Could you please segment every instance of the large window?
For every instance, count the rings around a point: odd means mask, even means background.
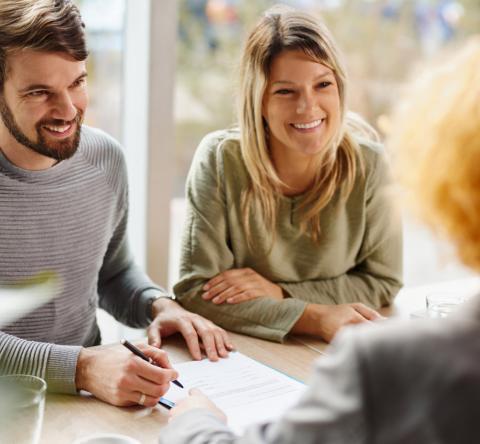
[[[122,89],[123,55],[123,39],[125,0],[77,0],[86,26],[88,45],[90,52],[88,60],[88,76],[90,102],[86,116],[86,124],[98,127],[109,133],[118,140],[122,140]]]
[[[123,86],[124,29],[125,9],[125,0],[76,0],[86,26],[89,55],[87,64],[89,91],[89,106],[84,120],[87,125],[100,128],[122,142],[123,136],[122,124]],[[102,310],[98,310],[98,320],[104,343],[114,342],[127,334],[125,328],[118,323],[109,315]]]

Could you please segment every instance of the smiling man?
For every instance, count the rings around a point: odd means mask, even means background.
[[[6,143],[2,150],[12,163],[25,169],[45,169],[57,162],[72,157],[79,146],[82,120],[88,101],[86,82],[87,75],[84,61],[77,61],[67,54],[60,52],[45,53],[30,49],[24,49],[20,51],[14,51],[8,57],[8,81],[4,82],[4,89],[0,99],[0,111],[6,136],[12,138],[11,143]]]
[[[187,312],[174,302],[135,265],[128,248],[127,235],[128,197],[126,169],[121,149],[116,141],[101,131],[81,125],[88,103],[86,62],[87,54],[84,27],[77,7],[69,0],[1,0],[0,9],[0,285],[10,285],[46,270],[55,272],[62,282],[54,300],[25,317],[5,327],[0,334],[0,373],[27,373],[45,377],[51,391],[74,393],[81,389],[88,390],[99,398],[116,405],[155,404],[177,374],[171,367],[165,354],[159,348],[162,337],[177,332],[182,333],[194,358],[201,358],[200,343],[212,360],[228,354],[229,342],[226,332],[200,316]],[[98,305],[126,324],[135,327],[148,327],[149,344],[141,349],[162,367],[153,366],[139,359],[119,345],[99,346],[101,340],[95,314]]]

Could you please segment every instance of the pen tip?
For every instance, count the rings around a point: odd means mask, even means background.
[[[173,380],[172,382],[179,387],[183,389],[184,387],[182,383],[181,383],[177,380]]]

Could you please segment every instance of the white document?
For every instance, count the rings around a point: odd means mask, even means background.
[[[227,416],[229,426],[237,433],[241,433],[246,426],[253,423],[277,419],[297,402],[306,386],[302,383],[276,370],[262,364],[238,352],[232,352],[228,358],[213,362],[206,359],[201,361],[194,361],[173,365],[179,373],[179,381],[186,387],[182,389],[172,384],[169,390],[163,397],[170,401],[177,402],[186,397],[190,388],[198,388],[212,400]]]

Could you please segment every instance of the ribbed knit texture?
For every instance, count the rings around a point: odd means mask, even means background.
[[[119,144],[103,132],[83,126],[79,150],[73,157],[44,171],[28,171],[15,167],[0,153],[0,285],[13,284],[43,271],[52,271],[60,277],[61,287],[53,300],[21,319],[3,328],[0,334],[0,373],[28,373],[46,378],[51,391],[75,393],[75,368],[80,347],[97,344],[99,336],[95,313],[98,304],[119,320],[133,327],[147,326],[145,289],[156,288],[134,264],[128,249],[126,234],[128,202],[127,180],[125,163]]]
[[[242,157],[238,130],[217,131],[206,136],[196,151],[187,180],[187,215],[182,246],[179,281],[174,288],[178,300],[186,308],[208,318],[222,327],[241,333],[278,341],[282,341],[304,311],[307,304],[337,304],[361,302],[377,308],[390,303],[401,286],[402,272],[402,245],[401,228],[386,190],[388,183],[387,167],[379,146],[371,143],[361,143],[360,152],[365,168],[365,177],[358,171],[352,191],[346,200],[341,200],[339,191],[320,213],[322,235],[319,243],[315,243],[302,229],[300,215],[301,196],[279,198],[274,244],[262,215],[257,210],[250,212],[250,224],[254,250],[248,248],[243,223],[242,192],[249,187],[250,179]],[[203,286],[211,278],[227,269],[250,267],[265,278],[280,285],[289,297],[279,301],[265,297],[237,304],[216,304],[202,299]]]

